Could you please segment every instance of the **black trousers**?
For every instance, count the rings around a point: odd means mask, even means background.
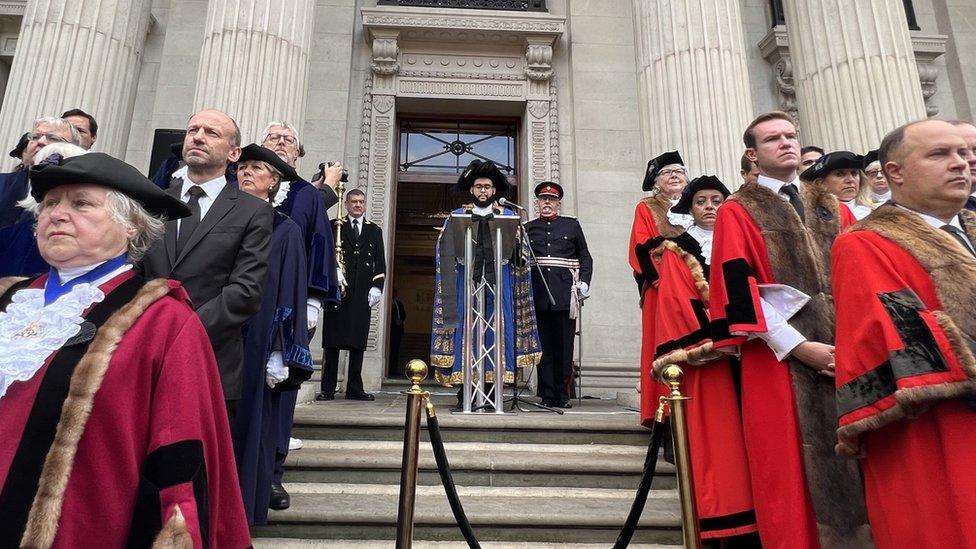
[[[364,395],[362,376],[362,370],[364,350],[349,349],[349,362],[347,376],[346,397]],[[321,392],[326,395],[334,395],[336,390],[338,373],[339,353],[341,349],[329,347],[325,349],[325,358],[323,375],[321,383]]]
[[[569,318],[569,311],[537,311],[537,322],[542,352],[542,357],[538,367],[538,395],[545,401],[556,403],[568,401],[570,397],[567,380],[567,374],[571,380],[575,327],[575,321]]]

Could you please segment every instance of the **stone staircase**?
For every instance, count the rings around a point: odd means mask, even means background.
[[[551,547],[611,547],[629,510],[642,468],[649,432],[637,425],[636,414],[609,400],[587,400],[561,416],[547,413],[521,413],[517,415],[453,415],[448,411],[455,399],[453,392],[433,395],[445,445],[463,506],[483,547],[539,549]],[[254,528],[255,546],[282,549],[314,547],[392,547],[395,534],[405,406],[405,397],[392,390],[377,394],[377,402],[335,401],[300,405],[296,411],[294,436],[304,439],[304,449],[290,453],[284,482],[292,498],[291,509],[271,513],[268,525]],[[415,523],[415,547],[448,548],[465,547],[443,490],[423,422]],[[673,467],[662,461],[632,547],[661,547],[680,543],[680,520]]]

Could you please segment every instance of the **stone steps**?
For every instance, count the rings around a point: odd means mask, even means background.
[[[633,489],[639,481],[646,449],[638,446],[596,444],[581,445],[561,444],[466,443],[444,443],[456,485],[469,486],[567,486],[601,488]],[[403,443],[395,441],[336,441],[306,440],[303,450],[290,453],[287,463],[288,479],[294,482],[324,482],[343,483],[362,482],[398,484]],[[418,482],[423,485],[436,485],[440,482],[431,446],[424,442],[420,449]],[[675,487],[674,467],[661,459],[658,466],[653,489],[670,489]]]
[[[478,539],[500,542],[598,543],[612,545],[632,503],[632,490],[596,489],[496,487],[458,487],[458,493]],[[279,537],[309,539],[394,539],[399,488],[395,485],[359,484],[287,483],[293,504],[289,510],[270,513],[268,525],[253,528],[256,537]],[[422,486],[417,489],[415,520],[415,539],[431,541],[461,540],[460,534],[441,486]],[[680,519],[676,493],[672,490],[653,490],[634,536],[636,543],[680,543]]]
[[[355,549],[388,549],[392,546],[390,541],[372,540],[319,540],[276,538],[255,539],[254,549],[309,549],[332,548]],[[606,549],[607,544],[573,543],[554,543],[540,542],[536,543],[502,542],[485,542],[480,544],[483,549]],[[415,541],[412,545],[413,549],[468,549],[468,545],[463,542],[441,541]],[[628,549],[680,549],[681,545],[670,545],[631,543]]]

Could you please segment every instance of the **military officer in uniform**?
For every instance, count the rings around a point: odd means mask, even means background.
[[[321,391],[316,400],[325,401],[334,399],[337,381],[339,350],[349,350],[349,360],[345,399],[374,401],[374,396],[364,391],[362,379],[362,363],[369,329],[371,309],[381,302],[386,270],[382,231],[377,225],[365,219],[365,195],[360,189],[353,189],[346,194],[345,205],[348,215],[342,220],[341,235],[336,235],[336,241],[341,240],[344,255],[345,271],[340,278],[340,283],[347,285],[340,304],[326,305],[323,338],[325,357]]]
[[[539,216],[525,225],[538,268],[533,267],[532,276],[538,328],[542,349],[542,356],[539,366],[538,393],[544,405],[570,409],[571,386],[573,381],[573,363],[575,327],[580,300],[588,296],[592,272],[592,261],[581,226],[576,218],[559,215],[560,205],[564,192],[561,186],[552,182],[543,182],[534,187]],[[551,303],[543,279],[543,275],[553,298]]]

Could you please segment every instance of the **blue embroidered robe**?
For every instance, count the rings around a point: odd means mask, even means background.
[[[301,231],[295,223],[282,214],[276,212],[264,295],[260,311],[244,326],[244,375],[242,399],[238,404],[233,433],[234,446],[245,509],[249,524],[262,524],[266,522],[277,447],[282,436],[280,417],[288,405],[284,396],[289,395],[292,410],[297,387],[311,376],[313,369],[306,322],[307,274]],[[272,350],[279,350],[289,371],[289,378],[272,389],[266,385],[266,364]]]
[[[463,324],[465,303],[464,286],[466,267],[452,257],[441,257],[441,246],[445,231],[441,231],[435,256],[435,288],[433,308],[431,345],[431,365],[435,367],[435,379],[443,385],[451,386],[463,383]],[[541,346],[538,335],[530,271],[523,260],[523,266],[513,265],[511,261],[505,261],[502,267],[502,309],[504,338],[504,383],[515,383],[515,368],[536,366],[541,357]],[[494,330],[488,327],[484,335],[486,347],[492,345],[494,338]],[[487,367],[485,377],[487,383],[494,383],[496,377],[493,367]],[[520,242],[517,253],[524,259],[528,253],[524,242]],[[456,302],[456,315],[445,315],[445,307],[451,307],[452,302]],[[495,214],[514,215],[513,211],[495,206]],[[450,276],[442,276],[450,273],[448,262],[454,263],[454,280],[452,289]],[[490,296],[485,306],[486,311],[493,310],[494,302]],[[470,213],[470,207],[456,209],[453,213]],[[443,227],[450,223],[449,218]]]

